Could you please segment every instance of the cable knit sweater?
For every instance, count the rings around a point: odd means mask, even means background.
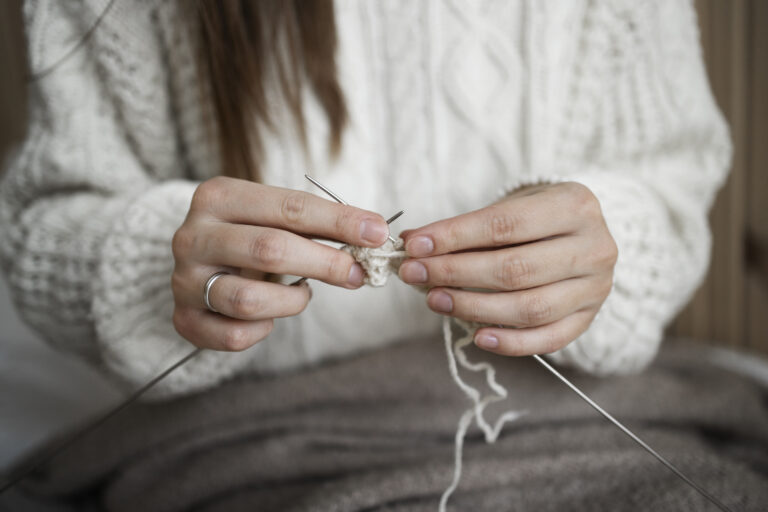
[[[267,136],[264,183],[312,191],[302,176],[308,169],[355,205],[389,215],[401,208],[407,211],[393,229],[412,227],[488,205],[505,192],[526,183],[571,180],[586,184],[597,196],[620,252],[613,290],[589,330],[551,358],[599,374],[636,371],[653,359],[665,324],[682,307],[706,272],[710,240],[705,214],[729,164],[730,148],[726,125],[713,100],[702,63],[694,12],[689,1],[487,0],[374,1],[337,0],[336,12],[340,43],[338,62],[351,116],[340,159],[331,162],[326,155],[327,129],[323,113],[308,93],[309,153],[303,153],[285,113],[276,105],[278,128]],[[0,255],[21,315],[54,345],[83,355],[134,386],[144,382],[192,348],[172,327],[171,237],[183,220],[196,184],[219,173],[216,143],[205,127],[211,109],[197,78],[192,43],[175,1],[115,2],[84,44],[72,51],[108,5],[107,0],[40,0],[25,4],[31,70],[31,122],[27,139],[11,161],[0,188]],[[424,296],[396,280],[383,289],[344,290],[316,283],[310,307],[297,317],[280,320],[270,337],[242,354],[207,351],[165,379],[154,394],[167,396],[207,387],[237,373],[279,371],[381,345],[406,337],[438,332],[439,318],[425,307]]]

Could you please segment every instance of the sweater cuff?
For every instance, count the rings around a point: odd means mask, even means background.
[[[689,252],[682,241],[685,233],[677,232],[670,220],[669,210],[664,200],[640,179],[606,172],[595,172],[586,174],[553,177],[549,182],[575,181],[588,187],[598,199],[609,230],[618,246],[619,256],[614,271],[614,283],[611,292],[587,331],[567,346],[548,356],[556,363],[574,367],[596,375],[633,373],[642,370],[655,356],[662,338],[664,325],[679,311],[703,276],[707,264],[707,260]],[[707,229],[698,234],[700,243],[706,244]]]
[[[175,331],[172,320],[174,302],[170,283],[174,265],[171,244],[174,233],[183,222],[197,184],[189,181],[168,181],[149,189],[127,208],[123,215],[118,217],[103,244],[97,272],[93,303],[93,314],[101,355],[107,367],[122,380],[128,383],[134,388],[144,384],[195,348]],[[166,377],[148,393],[147,398],[161,398],[206,388],[233,374],[247,358],[236,358],[237,354],[205,351]]]

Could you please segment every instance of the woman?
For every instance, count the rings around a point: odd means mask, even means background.
[[[80,354],[135,389],[196,347],[207,348],[150,390],[155,399],[204,392],[162,408],[134,408],[135,429],[116,423],[51,467],[37,488],[68,496],[91,492],[100,504],[120,510],[193,507],[295,509],[355,508],[399,501],[408,507],[445,489],[444,473],[433,460],[455,424],[454,401],[435,375],[432,353],[389,348],[357,363],[239,384],[238,394],[210,387],[234,375],[281,372],[407,340],[435,336],[442,315],[480,324],[471,337],[477,347],[501,356],[548,354],[553,361],[599,375],[637,372],[654,358],[666,323],[684,305],[706,271],[710,238],[705,215],[731,159],[727,130],[706,82],[692,6],[687,1],[415,2],[197,0],[194,11],[187,2],[88,0],[78,3],[41,0],[24,4],[32,75],[29,133],[0,187],[0,256],[20,312],[50,343]],[[656,503],[625,492],[647,460],[596,455],[588,440],[605,440],[607,425],[560,421],[571,413],[524,372],[514,373],[529,399],[553,405],[558,421],[520,429],[501,455],[478,452],[460,507],[496,508],[510,499],[536,510],[593,507],[595,494],[615,509],[618,500],[631,509]],[[328,239],[363,248],[392,247],[385,217],[403,208],[407,213],[395,222],[407,256],[397,270],[401,281],[377,290],[364,285],[366,273],[350,253],[316,240]],[[559,470],[570,476],[575,460],[583,482],[596,482],[574,500],[569,489],[550,493]],[[309,172],[355,205],[341,205],[315,194],[303,174]],[[703,463],[702,472],[721,465],[750,497],[757,477],[724,464]],[[614,486],[615,496],[601,487],[607,472],[631,479]],[[290,286],[293,276],[311,278],[313,286]],[[537,452],[542,463],[509,464]],[[635,395],[617,386],[622,404]],[[658,415],[681,409],[673,399]],[[684,455],[698,448],[674,442]],[[466,415],[455,441],[460,448]],[[613,472],[616,458],[627,471]],[[349,402],[358,414],[346,419]]]
[[[168,396],[206,388],[234,374],[294,368],[436,330],[438,314],[518,328],[483,327],[474,335],[477,346],[504,356],[548,353],[554,361],[598,374],[634,372],[644,367],[656,352],[665,323],[683,306],[706,272],[710,237],[705,214],[729,164],[728,132],[707,85],[692,6],[687,2],[549,3],[401,2],[198,2],[196,14],[171,1],[136,5],[92,0],[77,4],[42,0],[25,4],[33,82],[29,136],[4,177],[0,202],[3,265],[22,315],[54,345],[83,354],[135,387],[194,345],[211,349],[157,385],[156,394]],[[405,286],[363,289],[363,272],[349,254],[309,239],[314,236],[372,248],[383,244],[389,232],[382,216],[404,209],[399,225],[409,258],[398,271],[403,282],[430,288],[426,298]],[[312,195],[302,175],[308,171],[360,208],[343,206]],[[292,288],[264,278],[266,273],[305,276],[328,284]],[[221,270],[229,272],[210,286],[210,312],[201,291],[210,276]]]
[[[79,353],[136,387],[195,346],[209,349],[157,385],[154,396],[171,396],[205,388],[238,373],[280,371],[435,332],[441,314],[491,325],[476,331],[475,345],[501,355],[549,354],[554,361],[598,374],[635,372],[653,359],[665,325],[686,302],[706,271],[710,237],[705,216],[731,158],[727,130],[710,92],[701,58],[695,19],[690,2],[327,2],[197,2],[197,12],[178,2],[38,1],[25,4],[32,79],[29,135],[3,178],[0,200],[3,266],[23,317],[54,345]],[[362,287],[364,272],[349,254],[311,239],[320,237],[366,247],[383,245],[390,231],[383,218],[402,208],[407,213],[397,222],[409,257],[398,270],[402,282],[429,288],[427,297],[398,282],[380,290]],[[308,171],[356,206],[344,206],[312,194],[303,174]],[[280,275],[303,276],[326,283],[291,287],[280,283]],[[206,308],[203,286],[218,271],[228,272],[211,285]]]

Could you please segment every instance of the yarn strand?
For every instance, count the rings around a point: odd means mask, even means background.
[[[490,404],[503,400],[508,396],[507,390],[495,380],[495,369],[490,363],[484,362],[472,363],[467,358],[463,348],[472,343],[474,331],[477,325],[457,319],[453,320],[466,332],[463,336],[455,340],[451,326],[451,317],[445,316],[442,323],[444,341],[450,375],[456,384],[472,402],[471,406],[463,413],[459,421],[455,438],[454,475],[451,483],[441,496],[439,507],[439,512],[446,512],[448,500],[458,486],[462,472],[462,463],[464,438],[473,417],[478,427],[484,432],[486,442],[490,444],[495,443],[505,423],[513,421],[528,413],[524,410],[520,411],[514,410],[507,411],[500,416],[492,426],[484,417],[485,408]],[[459,374],[459,367],[471,372],[485,372],[486,382],[493,393],[484,396],[475,388],[466,383]]]
[[[508,395],[507,389],[497,382],[495,368],[489,362],[470,362],[463,348],[472,344],[475,330],[482,325],[457,319],[452,320],[464,331],[464,335],[454,340],[454,333],[451,327],[451,317],[445,316],[442,325],[444,342],[451,378],[471,402],[469,408],[464,411],[459,420],[455,437],[454,454],[454,469],[452,481],[440,497],[439,512],[446,512],[448,501],[461,481],[464,438],[473,419],[484,434],[485,441],[490,444],[496,442],[505,423],[517,420],[528,411],[507,410],[492,424],[486,420],[484,413],[487,406],[505,399]],[[379,248],[366,248],[354,246],[345,246],[341,249],[350,253],[365,271],[365,283],[374,287],[384,286],[392,273],[397,273],[400,265],[407,256],[401,238],[394,243],[388,241]],[[459,372],[460,367],[464,371],[477,373],[484,372],[486,382],[491,392],[484,395],[478,390],[463,380]]]

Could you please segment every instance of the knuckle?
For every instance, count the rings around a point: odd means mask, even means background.
[[[177,259],[182,258],[192,251],[196,244],[197,236],[194,230],[185,227],[181,227],[174,233],[171,244],[173,257]]]
[[[547,329],[544,336],[542,348],[544,353],[550,354],[562,348],[570,341],[565,333],[562,332],[562,329]]]
[[[522,312],[522,321],[527,326],[537,326],[547,323],[552,314],[552,305],[538,293],[532,293],[527,296]]]
[[[511,255],[503,258],[500,266],[498,270],[497,280],[501,283],[502,286],[508,289],[516,289],[521,288],[530,283],[533,277],[533,270],[530,262],[515,255]]]
[[[326,279],[335,283],[346,283],[348,279],[351,267],[354,263],[354,259],[348,254],[339,250],[328,256],[327,260]]]
[[[272,271],[283,261],[286,253],[285,240],[276,232],[266,232],[255,237],[251,240],[249,251],[251,258],[260,263],[263,270]]]
[[[450,257],[445,257],[439,266],[438,275],[433,276],[433,274],[430,270],[428,262],[424,261],[423,263],[428,268],[427,274],[431,281],[438,280],[446,285],[450,285],[457,282],[457,269],[455,263],[452,262]]]
[[[575,204],[576,210],[581,213],[581,215],[592,218],[597,217],[602,215],[599,202],[596,197],[588,187],[582,184],[575,182],[568,182],[566,185],[572,200]]]
[[[234,315],[238,317],[249,318],[254,317],[264,310],[265,305],[261,294],[246,286],[242,286],[237,288],[233,293],[229,301]]]
[[[613,288],[613,277],[610,273],[606,278],[601,280],[598,291],[599,296],[602,300],[601,302],[605,300],[610,294]]]
[[[334,227],[338,237],[342,239],[348,240],[360,238],[355,227],[362,221],[359,215],[354,209],[347,207],[341,207],[335,219]]]
[[[503,245],[509,242],[512,238],[515,228],[515,222],[507,215],[500,213],[492,215],[490,224],[491,236],[492,242],[497,245]]]
[[[190,339],[192,320],[191,310],[188,308],[175,307],[172,317],[172,322],[175,330],[183,337],[187,339]]]
[[[242,327],[230,327],[225,331],[222,343],[225,351],[237,352],[244,350],[251,345],[251,339],[249,331]]]
[[[282,217],[291,223],[296,223],[304,219],[307,207],[306,194],[302,192],[290,192],[282,200],[280,208]]]
[[[445,229],[445,238],[444,238],[447,243],[448,247],[455,247],[460,245],[460,241],[464,238],[463,233],[463,226],[458,222],[449,222]],[[438,236],[437,238],[442,238]]]
[[[467,319],[473,321],[479,322],[483,322],[486,317],[485,313],[486,309],[483,307],[483,303],[477,298],[471,298],[466,301],[464,308],[466,312]]]
[[[182,276],[178,269],[174,269],[174,270],[171,276],[171,289],[175,300],[178,301],[185,288],[187,280],[186,278]]]
[[[568,181],[561,184],[564,189],[571,197],[576,198],[586,199],[591,193],[588,187],[578,182],[572,181]]]
[[[609,234],[602,243],[599,243],[593,252],[594,263],[599,268],[603,268],[607,267],[612,268],[616,263],[618,259],[618,248],[613,238]]]
[[[207,180],[199,185],[193,194],[191,205],[191,209],[209,210],[212,206],[221,202],[225,193],[225,189],[228,183],[228,178],[218,176]]]

